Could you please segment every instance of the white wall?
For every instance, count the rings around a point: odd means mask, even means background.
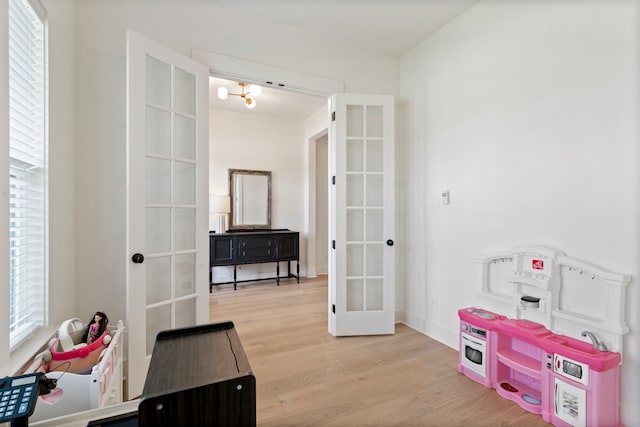
[[[401,58],[400,140],[398,148],[400,181],[408,190],[401,203],[399,222],[405,242],[398,269],[403,272],[402,316],[411,325],[457,349],[457,309],[475,304],[479,281],[478,267],[472,260],[472,255],[532,243],[554,246],[573,256],[634,277],[628,292],[627,317],[631,329],[623,354],[621,399],[624,424],[636,425],[640,419],[640,379],[639,254],[639,95],[639,11],[637,2],[576,1],[482,1]],[[450,206],[432,206],[442,189],[450,191]]]
[[[49,295],[51,325],[58,325],[63,321],[76,315],[76,271],[75,267],[76,249],[76,204],[75,125],[75,95],[75,4],[73,0],[43,0],[43,4],[48,14],[49,52],[49,187],[50,240],[49,245],[50,290]]]
[[[203,0],[165,2],[94,0],[83,0],[76,3],[76,33],[77,153],[77,295],[79,316],[92,314],[98,304],[113,319],[124,318],[125,296],[125,266],[128,259],[125,253],[125,74],[126,29],[131,29],[189,56],[193,48],[247,59],[257,62],[346,82],[345,88],[350,91],[392,93],[396,92],[398,59],[357,48],[346,43],[336,43],[326,36],[288,27],[243,15],[243,25],[238,25],[238,13]],[[289,220],[283,210],[295,195],[280,194],[275,204],[282,203],[274,212],[274,225],[294,229],[304,223]],[[287,152],[268,156],[288,156]]]
[[[241,113],[212,109],[210,113],[210,192],[214,194],[229,194],[228,169],[243,169],[271,171],[271,189],[272,193],[271,228],[285,228],[301,232],[300,248],[304,248],[305,242],[303,229],[305,221],[304,193],[305,151],[304,129],[303,122],[272,119],[252,116],[251,112]],[[254,271],[270,271],[271,277],[275,271],[273,265],[242,266],[251,272],[242,272],[244,279]],[[226,280],[232,279],[232,272],[223,272],[217,267],[214,271],[214,281],[223,281],[219,274],[227,274]],[[306,257],[301,253],[301,271],[305,271]]]

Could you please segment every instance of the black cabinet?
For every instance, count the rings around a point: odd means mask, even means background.
[[[195,426],[202,427],[256,427],[257,418],[256,407],[256,380],[233,322],[223,322],[161,331],[157,334],[141,398],[136,412],[112,411],[115,415],[99,419],[90,419],[99,414],[87,415],[88,427],[124,426],[153,427]],[[73,425],[79,425],[83,417],[79,417]]]
[[[256,380],[233,323],[226,322],[158,332],[138,410],[138,423],[139,427],[213,426],[256,427]]]
[[[259,280],[276,280],[278,285],[281,278],[296,278],[299,283],[299,232],[287,230],[269,230],[267,231],[242,231],[222,233],[210,233],[210,293],[213,285],[233,283],[235,290],[237,283]],[[237,280],[237,265],[256,264],[259,263],[276,263],[275,277],[246,280]],[[234,266],[233,273],[234,280],[229,282],[212,283],[211,268],[220,266]],[[287,262],[287,275],[280,275],[280,262]],[[291,261],[296,261],[296,274],[291,273]]]

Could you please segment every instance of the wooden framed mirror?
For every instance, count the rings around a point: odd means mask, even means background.
[[[266,171],[235,169],[229,169],[229,192],[231,201],[229,230],[258,229],[271,229],[271,171]]]

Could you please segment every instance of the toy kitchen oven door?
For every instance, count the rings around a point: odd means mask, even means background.
[[[489,332],[485,329],[474,326],[466,322],[462,321],[460,335],[460,347],[458,371],[465,374],[474,380],[487,387],[491,387],[491,383],[488,373],[488,345],[487,340]]]
[[[472,308],[459,309],[458,314],[460,321],[460,346],[458,368],[458,372],[462,373],[477,382],[489,388],[493,388],[495,379],[492,379],[492,372],[495,367],[492,367],[490,361],[495,353],[495,347],[496,333],[493,329],[492,324],[495,320],[502,320],[506,317],[478,308]]]

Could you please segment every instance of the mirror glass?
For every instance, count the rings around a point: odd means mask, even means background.
[[[234,169],[229,169],[229,192],[231,200],[231,210],[230,215],[231,219],[229,228],[230,230],[247,229],[270,229],[271,225],[271,171],[265,171]]]

